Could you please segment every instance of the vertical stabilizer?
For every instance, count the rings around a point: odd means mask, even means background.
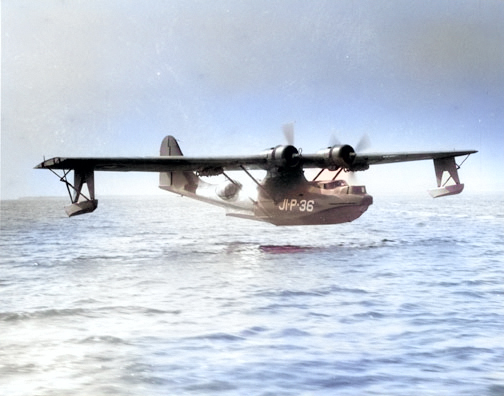
[[[176,140],[173,136],[166,136],[163,140],[160,149],[160,155],[163,156],[182,156],[183,154]]]
[[[186,195],[185,193],[194,193],[198,185],[199,179],[193,172],[185,171],[183,172],[164,172],[160,173],[159,187],[162,189]],[[160,156],[184,156],[177,141],[173,136],[166,136],[163,140],[160,149]]]

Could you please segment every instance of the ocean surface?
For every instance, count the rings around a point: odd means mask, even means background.
[[[425,195],[407,197],[375,196],[375,204],[356,222],[332,226],[284,227],[226,217],[222,209],[168,194],[150,197],[101,197],[96,213],[68,219],[63,210],[65,199],[48,198],[1,201],[0,278],[0,395],[344,395],[504,395],[504,200],[502,195],[463,195],[435,200]]]

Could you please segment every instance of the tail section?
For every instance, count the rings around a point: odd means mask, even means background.
[[[183,154],[176,140],[173,136],[166,136],[163,140],[160,149],[160,155],[163,156],[182,156]]]
[[[184,195],[195,192],[199,182],[199,177],[192,172],[185,171],[183,172],[166,172],[160,173],[159,186],[162,189],[177,193]],[[183,156],[182,152],[176,140],[173,136],[166,136],[163,140],[160,149],[160,156]]]
[[[222,184],[214,184],[208,183],[200,178],[195,172],[189,171],[177,171],[175,172],[164,172],[160,173],[159,186],[162,189],[194,199],[215,205],[228,208],[233,207],[241,212],[252,212],[252,201],[248,196],[240,198],[241,184],[232,180],[227,176],[227,180]],[[161,145],[160,154],[162,156],[180,157],[184,156],[175,138],[171,136],[166,136]],[[253,213],[248,217],[253,219]]]

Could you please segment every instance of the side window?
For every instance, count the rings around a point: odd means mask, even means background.
[[[343,180],[338,180],[334,181],[327,183],[324,184],[324,189],[334,189],[334,188],[347,186],[347,183]]]

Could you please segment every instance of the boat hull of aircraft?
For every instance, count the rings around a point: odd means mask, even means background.
[[[354,221],[362,215],[373,202],[372,196],[367,194],[364,186],[348,186],[344,180],[338,180],[338,186],[331,189],[323,188],[328,184],[334,184],[331,180],[327,183],[319,182],[314,183],[307,181],[294,190],[286,191],[284,195],[278,195],[274,200],[258,186],[256,193],[247,193],[241,190],[241,184],[235,189],[225,187],[233,185],[230,181],[223,184],[211,184],[193,176],[189,176],[197,184],[194,188],[183,175],[182,177],[185,181],[180,180],[170,185],[163,184],[165,178],[161,175],[160,188],[173,193],[225,208],[227,216],[266,222],[279,226],[336,224]],[[227,190],[235,191],[235,194],[222,195],[218,192]],[[177,175],[171,175],[171,180],[176,179]]]
[[[320,225],[337,224],[354,221],[358,218],[366,211],[373,201],[371,196],[366,194],[364,197],[348,197],[348,200],[334,201],[330,203],[322,204],[316,204],[317,200],[299,200],[286,198],[283,202],[276,206],[274,202],[271,202],[271,209],[266,216],[260,209],[256,214],[255,218],[280,226],[307,225]],[[313,210],[309,212],[310,205],[313,205]]]

